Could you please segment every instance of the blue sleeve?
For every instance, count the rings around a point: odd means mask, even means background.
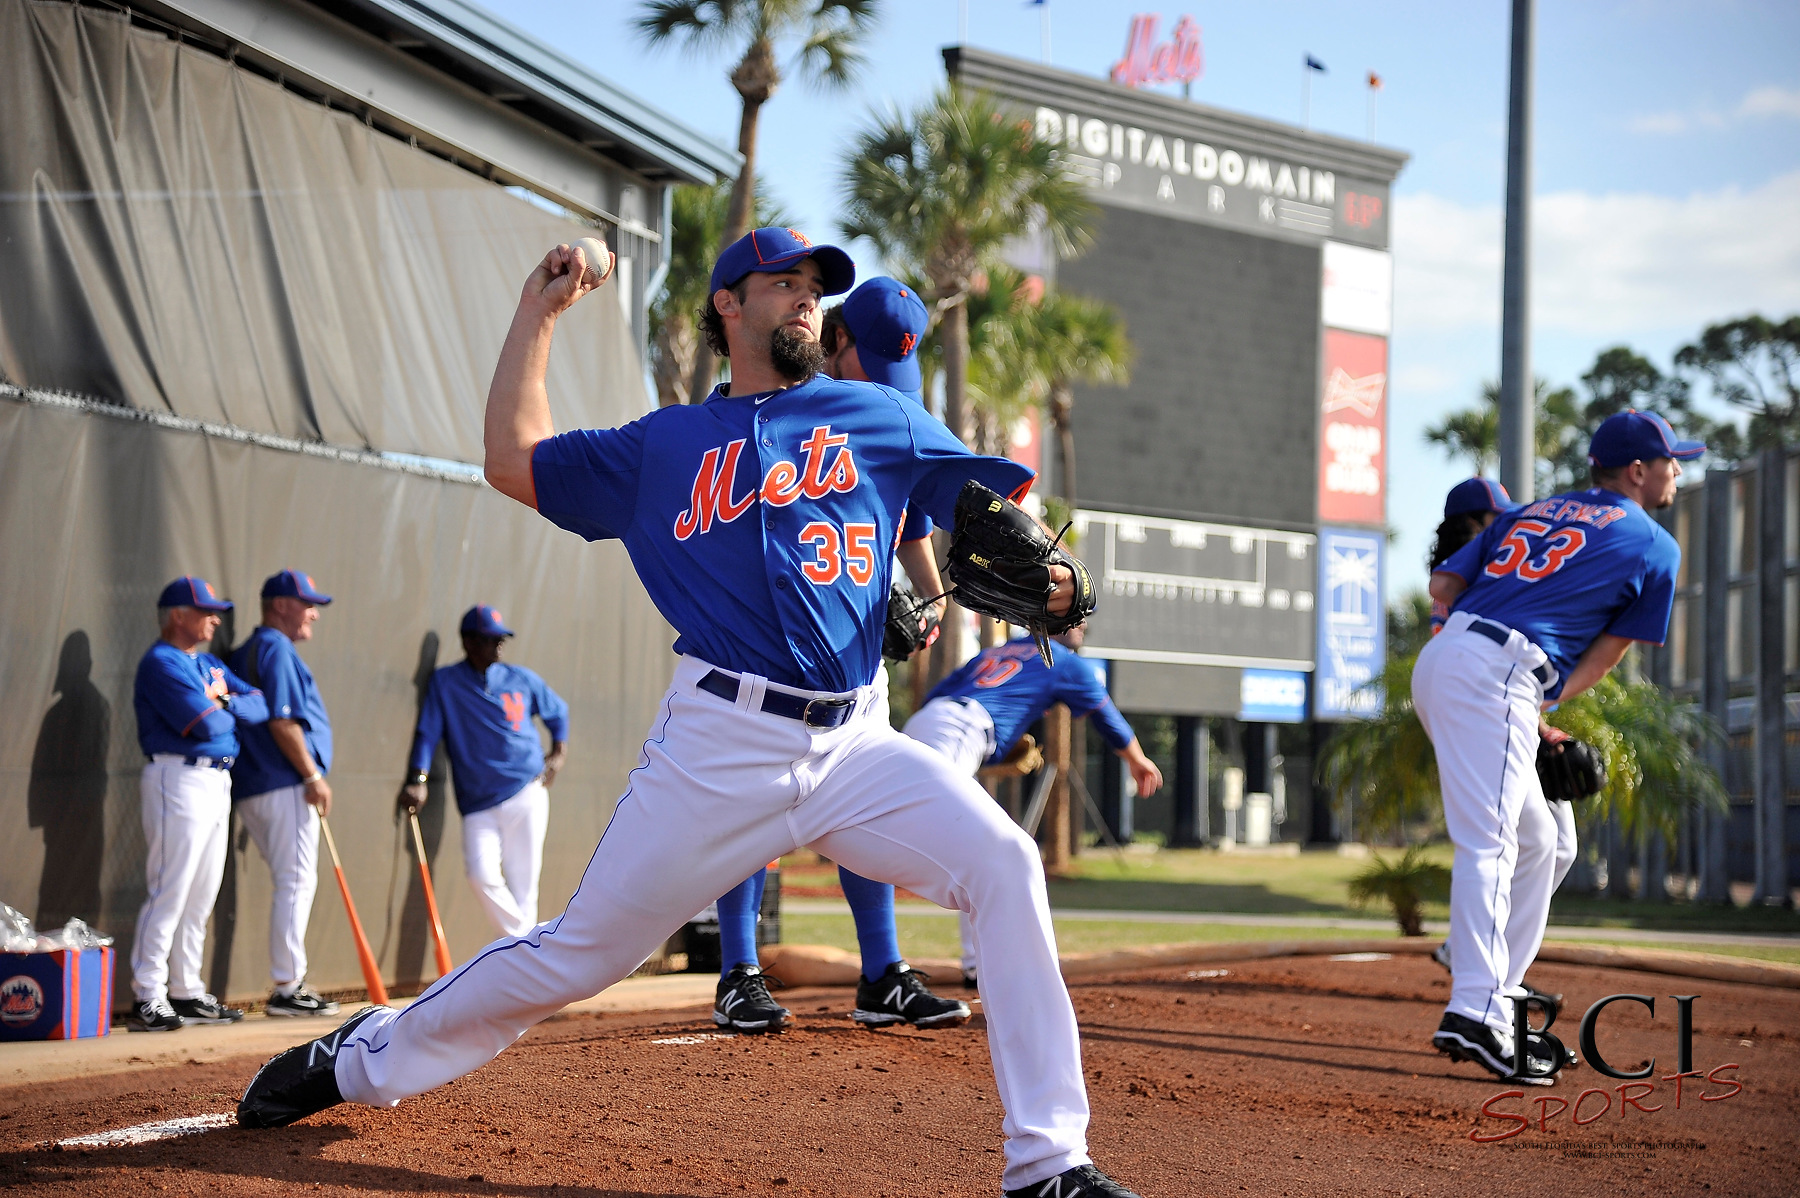
[[[1605,631],[1613,635],[1660,645],[1666,641],[1680,557],[1680,546],[1666,533],[1659,529],[1644,560],[1643,572],[1637,581],[1637,595],[1612,621]]]
[[[279,643],[287,638],[277,635],[261,637],[257,650],[257,671],[270,718],[295,719],[306,725],[302,710],[302,693],[296,653]]]
[[[444,723],[443,707],[436,675],[428,683],[424,701],[421,707],[409,760],[410,770],[415,773],[425,773],[429,771],[436,748],[443,735]]]
[[[1472,583],[1488,561],[1501,536],[1503,526],[1509,529],[1514,521],[1502,515],[1478,536],[1472,539],[1445,561],[1435,568],[1431,573],[1450,573],[1458,575],[1467,583]]]
[[[182,737],[205,741],[233,730],[233,718],[207,695],[200,674],[186,669],[172,670],[168,662],[160,656],[150,656],[140,669],[138,683],[148,704]]]
[[[973,479],[1016,502],[1023,498],[1036,476],[1029,468],[1006,459],[973,454],[944,425],[916,405],[901,404],[912,435],[916,474],[910,496],[910,509],[927,515],[940,528],[953,528],[956,500],[965,482]]]
[[[934,529],[933,521],[926,513],[909,503],[903,514],[903,522],[900,543],[912,543],[929,537]]]
[[[533,673],[533,698],[536,715],[544,722],[553,742],[566,742],[568,727],[568,708],[566,702],[549,687],[542,678]]]
[[[538,443],[531,456],[538,512],[554,523],[591,541],[623,537],[635,512],[645,441],[645,421],[640,420],[616,429],[578,430],[550,437]]]
[[[1116,750],[1122,749],[1135,739],[1135,734],[1106,691],[1100,668],[1091,662],[1070,653],[1058,659],[1055,669],[1057,676],[1055,700],[1068,705],[1073,716],[1090,716],[1109,746]]]
[[[269,709],[263,693],[238,676],[227,667],[220,663],[224,673],[228,691],[232,697],[230,713],[235,722],[243,724],[258,724],[267,722],[269,718]]]

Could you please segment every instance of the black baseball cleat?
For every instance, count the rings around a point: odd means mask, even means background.
[[[204,1024],[228,1024],[238,1022],[244,1018],[244,1010],[226,1006],[211,994],[205,994],[192,999],[172,998],[170,1004],[175,1013],[187,1023]]]
[[[1092,1165],[1087,1163],[1042,1181],[1003,1191],[1003,1198],[1141,1198],[1137,1194],[1108,1177]]]
[[[128,1030],[142,1032],[162,1032],[176,1030],[186,1025],[184,1019],[176,1012],[168,1001],[160,999],[146,1002],[141,1001],[134,1004],[126,1019]]]
[[[1554,1085],[1557,1071],[1568,1063],[1569,1055],[1557,1038],[1546,1033],[1530,1033],[1524,1046],[1526,1066],[1523,1077],[1515,1075],[1513,1067],[1514,1048],[1513,1037],[1457,1014],[1446,1012],[1432,1040],[1433,1046],[1456,1062],[1473,1061],[1501,1078],[1519,1084]]]
[[[312,1017],[336,1015],[340,1008],[337,1002],[324,998],[302,985],[290,994],[272,993],[265,1005],[265,1015],[271,1017]]]
[[[926,987],[923,980],[926,976],[902,961],[891,964],[881,978],[872,982],[859,977],[856,1008],[851,1014],[852,1019],[865,1025],[879,1026],[903,1022],[926,1028],[955,1026],[965,1023],[971,1018],[971,1010],[965,1002],[938,997]]]
[[[268,1061],[255,1075],[237,1107],[238,1125],[256,1128],[279,1128],[344,1101],[333,1074],[338,1050],[359,1024],[375,1012],[393,1008],[372,1006],[356,1013],[329,1034],[289,1049]]]
[[[770,993],[768,984],[771,979],[757,966],[740,964],[727,973],[718,983],[713,1019],[717,1025],[752,1034],[785,1030],[791,1021],[790,1011],[775,1002]]]

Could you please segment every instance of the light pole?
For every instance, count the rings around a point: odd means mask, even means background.
[[[1532,109],[1535,0],[1512,0],[1509,115],[1508,127],[1499,422],[1501,482],[1516,503],[1534,499],[1535,431],[1535,402],[1529,345],[1529,282]]]

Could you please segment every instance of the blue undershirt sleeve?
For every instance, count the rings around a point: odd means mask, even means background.
[[[428,773],[437,745],[442,738],[444,726],[443,706],[437,681],[435,675],[428,685],[424,702],[421,706],[409,760],[410,770],[415,773]]]

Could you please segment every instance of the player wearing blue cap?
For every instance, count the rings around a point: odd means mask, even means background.
[[[824,311],[820,339],[826,357],[822,373],[833,379],[880,383],[920,402],[922,378],[915,351],[929,324],[927,309],[912,289],[892,278],[876,277],[860,284],[842,304]],[[967,1003],[934,995],[899,952],[892,885],[866,878],[840,864],[839,882],[855,923],[862,965],[852,1019],[873,1026],[905,1022],[926,1028],[965,1024],[973,1015]],[[718,899],[716,907],[720,932],[721,978],[715,997],[714,1022],[748,1033],[782,1030],[791,1022],[791,1013],[772,998],[756,952],[755,929],[768,872],[765,867]],[[922,512],[907,510],[897,556],[916,590],[925,596],[939,596],[944,591],[930,547],[931,522]],[[887,675],[881,670],[875,680],[885,708]]]
[[[1430,594],[1451,610],[1442,632],[1421,651],[1413,675],[1413,702],[1436,752],[1448,831],[1455,849],[1451,893],[1452,996],[1433,1042],[1439,1050],[1518,1080],[1550,1085],[1568,1058],[1534,1035],[1528,1044],[1514,1044],[1514,1000],[1524,998],[1523,977],[1541,945],[1554,884],[1557,828],[1536,772],[1540,711],[1548,702],[1575,697],[1607,675],[1634,641],[1661,644],[1667,632],[1680,553],[1677,542],[1646,513],[1673,503],[1681,460],[1699,457],[1705,445],[1678,440],[1665,421],[1653,414],[1630,411],[1609,417],[1594,434],[1588,451],[1593,487],[1526,504],[1504,514],[1433,572]]]
[[[126,1022],[135,1031],[168,1031],[190,1023],[229,1023],[242,1018],[243,1012],[223,1005],[205,990],[200,973],[206,926],[223,877],[231,798],[229,769],[239,750],[238,723],[266,720],[268,711],[260,693],[199,646],[212,638],[231,602],[219,597],[207,580],[185,575],[168,584],[157,599],[160,636],[139,662],[134,683],[134,705],[140,746],[148,761],[140,777],[141,812],[146,844],[146,897],[138,918],[132,950],[134,1006]]]
[[[1066,704],[1074,717],[1090,716],[1109,747],[1127,764],[1139,797],[1150,797],[1162,786],[1162,776],[1109,696],[1101,669],[1078,654],[1085,637],[1084,625],[1053,638],[1071,651],[1056,654],[1054,665],[1046,665],[1029,635],[986,649],[940,682],[905,726],[905,733],[944,754],[960,770],[972,775],[983,766],[1004,762],[1030,726],[1055,704]],[[978,983],[980,956],[974,926],[967,912],[960,912],[963,978],[968,986]]]
[[[307,969],[305,938],[317,884],[319,818],[330,814],[332,792],[326,777],[332,765],[331,725],[312,673],[294,647],[311,639],[320,608],[333,602],[306,573],[286,568],[265,580],[261,592],[262,622],[230,656],[231,669],[261,689],[270,713],[267,721],[242,727],[242,750],[231,771],[234,808],[269,867],[272,881],[269,940],[272,993],[265,1006],[267,1015],[285,1017],[337,1014],[338,1005],[304,986]]]
[[[534,671],[499,660],[505,640],[515,635],[494,607],[479,604],[465,613],[459,626],[466,659],[434,672],[420,711],[409,760],[409,779],[402,792],[401,804],[414,812],[425,803],[430,765],[440,739],[447,742],[457,803],[462,819],[465,871],[473,890],[502,936],[523,936],[536,924],[543,843],[548,824],[548,790],[567,760],[567,705]],[[533,717],[542,721],[552,740],[546,756]]]
[[[264,1066],[238,1106],[242,1124],[277,1126],[345,1100],[387,1107],[479,1068],[544,1017],[625,977],[697,909],[760,865],[805,844],[861,873],[973,914],[982,948],[988,1040],[1004,1110],[1006,1193],[1126,1198],[1130,1193],[1092,1168],[1085,1147],[1088,1110],[1075,1015],[1059,970],[1038,849],[969,776],[879,718],[877,687],[896,526],[908,502],[949,525],[966,481],[1022,496],[1033,475],[1015,462],[975,455],[898,391],[820,377],[820,300],[853,284],[849,257],[784,229],[758,229],[720,254],[701,328],[731,365],[732,381],[702,404],[663,407],[621,428],[556,433],[544,379],[556,317],[590,289],[582,258],[566,245],[551,251],[527,282],[488,397],[486,476],[496,488],[587,539],[621,538],[650,597],[677,632],[674,678],[611,821],[566,912],[523,937],[499,940],[400,1011],[376,1007],[327,1038],[288,1051]],[[1047,611],[1064,614],[1075,604],[1074,570],[1051,565]]]

